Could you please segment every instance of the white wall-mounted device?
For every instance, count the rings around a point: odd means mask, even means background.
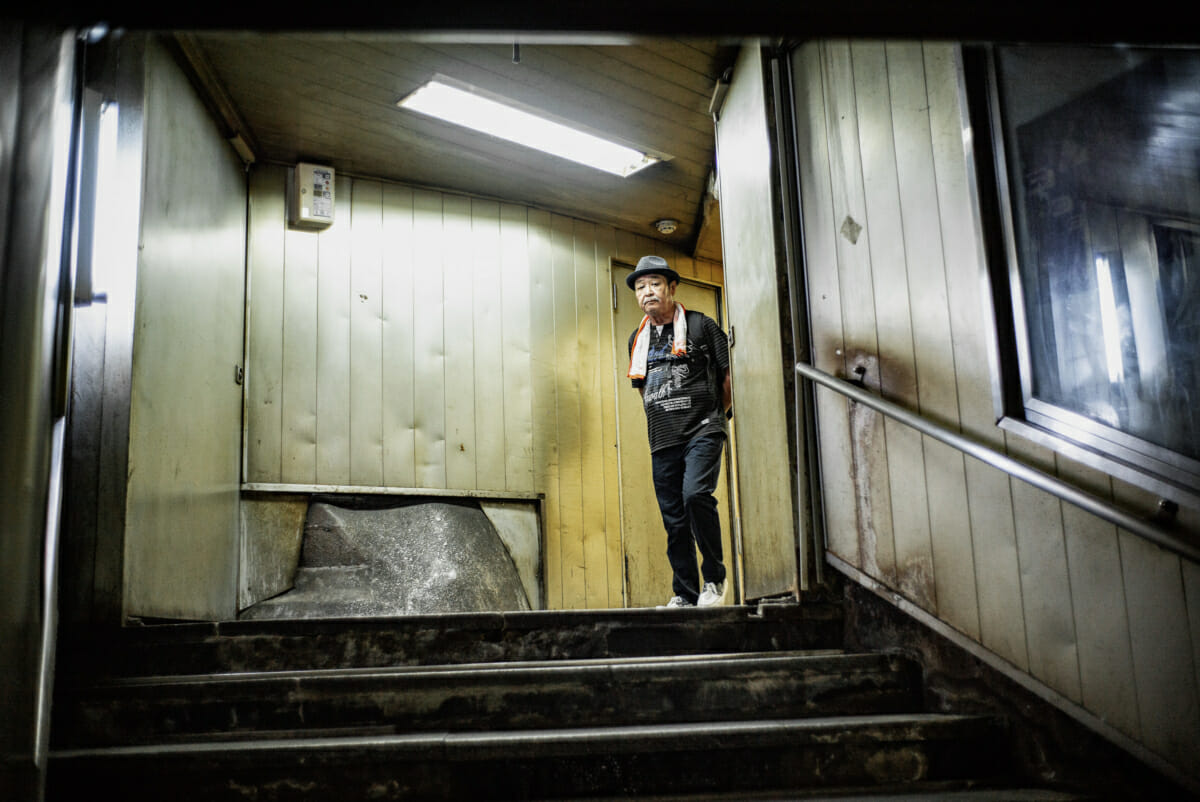
[[[296,226],[319,228],[331,225],[334,218],[335,188],[334,176],[336,171],[331,167],[301,162],[295,167],[290,196],[290,222]]]

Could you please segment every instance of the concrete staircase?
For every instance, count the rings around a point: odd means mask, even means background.
[[[47,799],[76,800],[101,792],[121,800],[594,799],[808,799],[1061,800],[1091,798],[1021,785],[1008,760],[1006,722],[989,717],[925,711],[920,666],[900,656],[842,652],[841,610],[835,602],[661,611],[545,612],[362,619],[160,625],[64,635],[60,651]]]

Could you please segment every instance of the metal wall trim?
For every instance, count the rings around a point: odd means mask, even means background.
[[[1008,474],[1028,483],[1193,562],[1200,562],[1200,544],[1186,540],[1177,533],[1166,530],[1146,519],[1133,514],[1061,480],[930,421],[907,409],[877,396],[854,384],[833,376],[805,363],[797,362],[795,371],[809,381],[815,382],[896,420]]]
[[[240,488],[244,492],[254,492],[277,493],[381,495],[460,498],[473,498],[493,500],[539,501],[544,497],[543,493],[532,491],[494,491],[463,489],[408,488],[380,486],[267,483],[243,483]]]

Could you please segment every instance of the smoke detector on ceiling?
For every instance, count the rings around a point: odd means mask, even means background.
[[[678,221],[669,219],[664,219],[655,222],[654,225],[657,230],[662,234],[669,235],[675,232],[678,226]]]

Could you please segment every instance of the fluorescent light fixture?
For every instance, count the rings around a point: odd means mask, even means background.
[[[626,177],[661,160],[636,150],[604,139],[488,97],[475,90],[452,84],[436,77],[400,101],[398,106],[599,169],[622,177]]]

